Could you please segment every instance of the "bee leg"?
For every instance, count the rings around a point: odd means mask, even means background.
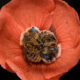
[[[31,63],[28,59],[26,60],[28,65],[32,66],[32,61]]]
[[[26,61],[28,65],[32,66],[32,63],[25,57],[25,53],[24,55],[25,61]]]

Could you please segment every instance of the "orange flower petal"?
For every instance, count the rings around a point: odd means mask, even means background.
[[[58,75],[58,76],[53,77],[49,79],[45,79],[48,80],[59,80],[62,75]]]
[[[36,80],[53,79],[53,77],[60,75],[66,72],[70,69],[75,65],[76,65],[79,59],[79,54],[78,54],[80,50],[79,50],[80,48],[78,35],[78,26],[79,26],[75,11],[65,3],[56,0],[56,8],[54,13],[53,22],[54,28],[56,32],[57,36],[58,39],[62,46],[62,54],[60,58],[55,62],[53,64],[47,65],[40,64],[38,65],[32,64],[32,66],[29,66],[24,60],[23,55],[18,42],[19,42],[20,33],[24,31],[27,28],[31,26],[37,26],[41,29],[49,29],[50,25],[51,25],[52,19],[51,17],[53,13],[54,9],[54,2],[53,4],[52,0],[44,0],[40,2],[40,0],[22,0],[24,1],[17,0],[13,0],[3,8],[0,14],[1,15],[0,20],[2,20],[2,22],[0,24],[0,59],[0,63],[4,68],[14,72],[23,80],[27,80],[25,79],[32,80]],[[66,25],[65,21],[69,22]],[[68,33],[70,32],[71,32],[69,36]],[[57,80],[60,76],[58,78],[54,78]],[[68,27],[68,26],[72,26],[73,27]],[[65,15],[64,17],[62,16]],[[66,36],[63,36],[64,35]]]
[[[31,26],[37,26],[41,29],[49,29],[50,25],[51,25],[52,17],[54,6],[54,4],[52,0],[46,0],[48,1],[44,0],[40,1],[41,0],[24,0],[22,1],[18,0],[14,0],[12,1],[2,8],[2,9],[0,13],[0,39],[1,37],[0,42],[0,63],[2,67],[12,72],[17,72],[15,73],[20,74],[19,76],[23,79],[26,80],[27,77],[29,76],[29,80],[31,79],[32,80],[31,77],[32,76],[34,80],[35,75],[36,76],[38,76],[37,79],[38,80],[42,79],[43,80],[43,78],[41,72],[38,72],[32,71],[33,69],[32,67],[30,72],[29,73],[29,75],[26,71],[26,73],[24,71],[23,69],[25,68],[26,69],[25,71],[29,69],[29,68],[26,64],[23,57],[22,51],[19,45],[19,41],[21,32],[22,32],[27,28]],[[16,60],[16,59],[18,56],[22,57],[22,62],[19,62],[19,64]],[[21,68],[21,73],[25,73],[25,74],[22,75],[20,73],[19,69]],[[14,65],[15,65],[14,69],[16,70],[12,69]],[[10,64],[10,65],[7,64],[9,63],[7,62],[11,62]],[[22,69],[21,67],[18,66],[21,65],[22,65]],[[35,72],[34,75],[31,73],[34,72]],[[19,65],[17,65],[16,66],[17,62]],[[10,67],[11,64],[12,66],[13,64],[13,66]],[[13,63],[15,63],[16,61],[16,64],[14,64]],[[26,77],[27,74],[28,76]],[[19,59],[18,61],[20,61]],[[14,61],[12,62],[11,61]],[[24,66],[23,65],[24,63]],[[17,66],[17,69],[16,67]]]
[[[21,49],[19,45],[15,42],[13,41],[14,40],[9,38],[11,37],[8,32],[5,31],[5,29],[2,29],[2,31],[0,31],[0,63],[2,67],[6,69],[7,68],[9,69],[9,68],[6,64],[6,60],[9,59],[13,59],[17,56],[22,55]],[[7,66],[7,67],[6,67],[6,66]]]
[[[44,78],[42,74],[42,71],[38,69],[37,70],[37,65],[35,70],[34,68],[33,70],[33,66],[31,65],[29,65],[24,61],[23,56],[18,56],[14,58],[16,59],[15,60],[11,60],[7,59],[7,64],[15,73],[16,71],[16,73],[21,79],[22,80],[27,80],[25,79],[30,80],[44,80]]]
[[[35,80],[35,76],[36,78],[36,80],[44,80],[44,77],[43,77],[41,72],[43,72],[37,68],[37,65],[36,67],[35,65],[36,69],[33,68],[33,66],[29,66],[25,60],[24,61],[24,57],[22,51],[20,47],[17,43],[12,40],[14,39],[10,39],[10,34],[9,36],[8,32],[4,31],[6,30],[4,28],[3,31],[0,32],[0,39],[1,37],[0,42],[0,63],[3,68],[8,70],[8,71],[16,73],[22,80],[27,80],[25,79],[31,80]]]
[[[5,6],[4,6],[2,10],[1,9],[2,14],[3,16],[3,14],[7,16],[7,26],[8,24],[7,28],[14,38],[18,37],[16,38],[19,39],[21,31],[23,31],[27,28],[29,27],[36,26],[41,29],[49,29],[50,26],[52,21],[53,9],[54,11],[55,6],[54,2],[51,0],[46,0],[48,1],[44,0],[40,1],[41,0],[20,0],[22,1],[18,0],[13,0],[10,2]],[[14,35],[15,34],[19,33],[18,36],[19,36],[19,37],[13,35],[13,34],[12,32],[15,32]],[[16,27],[16,31],[15,31],[15,27]],[[11,31],[12,29],[13,31]]]
[[[76,46],[77,43],[79,39],[79,35],[77,34],[79,34],[79,30],[78,30],[80,25],[79,22],[79,18],[75,10],[69,6],[64,2],[58,1],[56,1],[56,7],[53,19],[53,25],[56,31],[57,36],[59,41],[61,42],[65,49],[67,48],[71,48],[75,46]]]
[[[67,3],[63,2],[64,1],[55,0],[56,6],[54,13],[53,20],[53,28],[54,28],[56,32],[57,38],[59,41],[60,44],[61,42],[61,47],[62,51],[61,56],[59,59],[58,58],[56,62],[50,65],[49,66],[48,68],[47,66],[45,71],[43,71],[44,75],[46,78],[50,78],[50,77],[58,75],[62,73],[64,73],[71,69],[72,67],[76,65],[79,60],[80,45],[79,38],[79,28],[80,24],[79,23],[79,19],[77,14],[74,9],[70,7]],[[50,67],[54,68],[53,69],[53,70],[51,69],[50,71]]]
[[[37,68],[33,68],[33,65],[27,65],[24,60],[23,57],[24,56],[18,56],[16,57],[12,60],[7,59],[6,63],[15,73],[16,71],[16,74],[23,80],[27,80],[25,79],[32,80],[36,80],[34,79],[39,80],[59,80],[59,78],[60,78],[62,74],[51,78],[49,79],[45,79],[42,73],[42,69],[38,68],[37,65],[35,67]],[[15,59],[15,60],[14,61],[14,59]],[[36,77],[36,78],[35,79],[35,77]]]

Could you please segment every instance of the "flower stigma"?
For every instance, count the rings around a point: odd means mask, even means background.
[[[46,30],[41,30],[41,31],[36,27],[32,27],[28,29],[21,34],[20,40],[20,44],[22,47],[24,51],[24,55],[26,59],[30,62],[34,63],[38,63],[42,62],[48,64],[52,63],[53,62],[59,57],[60,57],[61,53],[61,48],[60,44],[58,44],[55,34],[53,32]]]

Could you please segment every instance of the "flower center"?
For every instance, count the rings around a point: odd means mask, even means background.
[[[32,27],[26,30],[26,31],[21,34],[21,36],[20,43],[23,48],[25,57],[28,61],[36,63],[40,63],[42,61],[45,63],[51,63],[55,61],[58,56],[59,58],[60,54],[60,46],[58,44],[54,33],[50,31],[45,30],[41,31],[37,28],[36,27]]]

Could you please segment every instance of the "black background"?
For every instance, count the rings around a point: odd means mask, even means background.
[[[67,73],[62,76],[60,80],[80,80],[80,60],[79,63],[71,70]],[[20,80],[17,75],[13,73],[9,73],[9,72],[5,70],[0,66],[0,80],[6,80],[4,79],[9,80]],[[66,1],[70,6],[74,7],[77,12],[78,12],[80,18],[80,0],[63,0]],[[0,0],[0,8],[4,5],[10,1],[11,0]]]

